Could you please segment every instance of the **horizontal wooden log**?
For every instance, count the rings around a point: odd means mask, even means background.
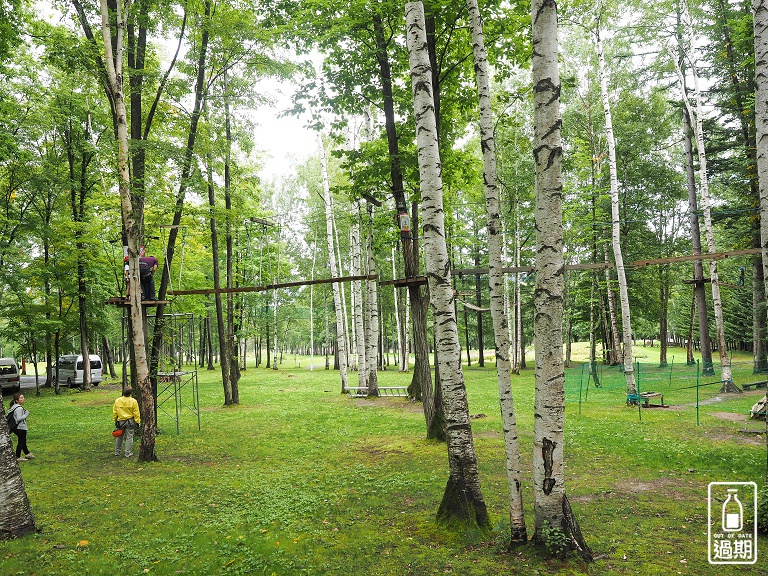
[[[701,260],[718,260],[736,256],[742,256],[760,254],[763,250],[759,248],[753,248],[749,249],[721,252],[695,254],[683,256],[634,261],[630,265],[634,267],[643,267],[648,265],[663,264],[679,262],[683,262]]]
[[[405,278],[390,280],[383,281],[379,282],[379,285],[392,285],[399,286],[422,285],[427,283],[427,278],[424,276],[418,276],[410,278]]]
[[[566,270],[587,270],[613,268],[615,264],[608,262],[601,262],[599,263],[591,263],[569,264],[564,265]],[[480,275],[489,273],[489,268],[470,268],[468,269],[456,269],[451,271],[452,274],[457,276],[472,275]],[[502,273],[526,273],[530,274],[535,272],[535,266],[520,266],[516,267],[502,267]]]
[[[271,284],[262,286],[248,286],[228,288],[212,289],[211,288],[205,289],[177,290],[174,291],[170,290],[167,293],[174,296],[185,295],[205,295],[235,293],[261,292],[275,289],[313,285],[364,280],[376,280],[378,275],[373,274],[369,275],[362,275],[331,278]]]

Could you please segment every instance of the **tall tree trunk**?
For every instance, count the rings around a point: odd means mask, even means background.
[[[763,274],[765,284],[764,289],[768,295],[768,4],[767,0],[753,0],[753,11],[755,54],[755,80],[756,86],[755,103],[757,157],[757,166],[759,181],[760,203],[760,222]],[[766,453],[768,457],[768,418],[766,417]],[[765,481],[768,485],[768,458],[766,458]]]
[[[208,310],[207,315],[205,321],[206,325],[205,330],[206,334],[207,350],[207,364],[206,369],[210,371],[215,369],[214,364],[214,353],[212,329],[212,324],[210,310]]]
[[[224,97],[226,149],[224,168],[224,183],[226,218],[225,222],[226,240],[226,288],[231,289],[234,285],[234,278],[233,265],[234,255],[232,225],[231,174],[231,150],[232,142],[229,97],[227,90],[227,77],[225,72],[223,79],[225,95]],[[232,404],[239,404],[239,391],[238,387],[239,371],[239,359],[238,354],[239,348],[235,332],[235,309],[234,304],[235,294],[228,292],[226,296],[227,304],[227,329],[226,334],[227,356],[227,368],[229,375],[229,384],[231,391]]]
[[[512,369],[516,374],[520,374],[520,370],[525,367],[525,357],[522,315],[522,292],[519,272],[515,272],[514,277],[515,294],[514,299],[514,319],[515,323],[513,349]],[[520,221],[519,202],[515,201],[515,267],[520,267],[521,261],[521,232]]]
[[[272,370],[278,370],[278,351],[279,347],[278,342],[278,308],[279,304],[278,297],[278,289],[274,288],[272,291],[273,309],[273,347]],[[276,283],[279,283],[280,275],[280,263],[281,245],[280,243],[281,229],[278,225],[277,240],[277,259],[274,277]],[[280,363],[282,360],[282,353],[280,356]]]
[[[659,364],[661,368],[667,366],[668,316],[670,289],[669,268],[668,264],[659,267],[659,279],[660,301],[661,306],[660,313],[659,327],[660,347]]]
[[[140,398],[143,428],[139,457],[139,461],[148,461],[157,460],[154,450],[156,433],[155,402],[152,392],[143,324],[138,260],[139,256],[139,237],[142,223],[136,220],[133,210],[129,169],[129,156],[126,107],[123,89],[123,37],[126,13],[119,11],[115,13],[117,34],[116,41],[116,50],[113,58],[110,13],[106,0],[100,0],[100,9],[102,21],[102,36],[104,43],[106,69],[108,76],[109,91],[116,120],[117,132],[116,136],[118,148],[117,159],[117,169],[119,176],[119,188],[123,226],[126,236],[129,260],[129,269],[131,332],[133,355],[136,365],[136,375]]]
[[[407,329],[406,325],[402,320],[400,308],[400,294],[398,286],[393,286],[394,314],[397,342],[397,352],[398,370],[405,373],[407,364],[407,350],[405,346],[405,333]],[[393,279],[397,278],[397,274],[395,256],[395,249],[393,246],[391,254]]]
[[[70,205],[73,221],[75,225],[75,245],[77,257],[76,267],[79,332],[80,336],[80,352],[83,358],[83,382],[81,388],[85,391],[90,391],[92,380],[89,365],[89,357],[90,351],[88,334],[87,311],[86,258],[84,237],[86,220],[85,203],[88,187],[86,178],[88,165],[92,156],[83,150],[78,148],[73,132],[67,128],[65,134],[70,186]],[[86,124],[84,140],[90,141],[88,126]]]
[[[112,379],[116,379],[117,375],[115,369],[113,352],[107,340],[106,336],[102,336],[102,344],[104,359],[106,361],[110,376]]]
[[[704,215],[705,235],[708,249],[710,253],[714,253],[716,249],[711,216],[707,174],[707,164],[703,134],[701,101],[698,86],[698,77],[695,66],[690,66],[694,81],[694,98],[696,102],[696,111],[691,107],[685,88],[685,83],[682,71],[676,59],[674,61],[681,85],[684,104],[690,118],[695,119],[694,126],[694,132],[699,163],[699,186],[702,208]],[[718,273],[716,259],[710,259],[710,278],[714,313],[715,317],[718,348],[721,364],[721,381],[732,381],[731,367],[725,338],[723,312]],[[687,22],[687,13],[683,15]]]
[[[610,269],[606,268],[604,273],[606,281],[606,295],[607,309],[603,312],[608,315],[606,321],[607,334],[611,337],[606,339],[606,343],[608,348],[609,365],[617,365],[623,363],[623,355],[619,333],[617,312],[611,278]],[[608,259],[607,249],[605,251],[605,259]]]
[[[490,306],[494,332],[497,380],[505,444],[505,458],[509,496],[509,510],[511,542],[522,543],[527,542],[527,535],[523,507],[520,454],[516,425],[516,418],[511,384],[507,319],[504,308],[504,279],[499,208],[499,196],[493,119],[491,101],[491,89],[486,50],[484,43],[483,24],[477,0],[467,0],[466,5],[470,20],[479,106],[479,121],[484,167],[484,176],[488,237]]]
[[[484,358],[483,327],[482,309],[482,286],[480,278],[480,275],[475,275],[475,287],[476,305],[479,309],[477,312],[477,327],[478,349],[478,367],[485,367]],[[479,247],[476,247],[475,260],[475,266],[480,267],[480,260]]]
[[[561,173],[562,157],[560,103],[560,84],[558,67],[557,12],[556,3],[544,0],[532,0],[533,39],[534,134],[533,143],[536,200],[535,215],[536,243],[536,281],[534,297],[535,315],[534,325],[536,362],[535,389],[534,456],[533,460],[534,484],[535,542],[555,550],[563,545],[558,536],[566,535],[569,547],[576,549],[583,558],[591,560],[591,552],[584,542],[566,495],[564,480],[564,430],[565,400],[562,343],[563,283],[562,177]]]
[[[366,388],[369,397],[379,397],[377,368],[378,364],[377,360],[379,328],[379,313],[377,287],[376,280],[366,280],[365,298],[366,302],[366,319],[365,344]],[[376,268],[374,256],[373,235],[373,205],[368,202],[368,222],[367,259],[366,274],[371,275],[376,275]]]
[[[683,118],[684,144],[686,163],[686,171],[688,198],[688,207],[690,218],[692,245],[694,255],[702,253],[698,203],[694,166],[693,147],[691,137],[692,130],[691,119],[687,107],[683,107]],[[711,343],[709,335],[709,320],[707,311],[706,294],[704,279],[703,264],[701,260],[694,260],[694,293],[698,315],[700,345],[702,360],[702,374],[707,375],[714,375]],[[678,39],[680,61],[684,60],[680,39]],[[686,91],[685,82],[685,75],[681,74],[683,83],[682,90]]]
[[[336,255],[335,256],[330,189],[325,149],[322,139],[318,137],[320,148],[321,166],[325,207],[327,243],[331,276],[337,278]],[[332,283],[334,306],[336,321],[336,338],[342,394],[348,390],[345,333],[342,306],[338,282]]]
[[[165,250],[165,262],[162,268],[162,274],[157,296],[159,302],[156,308],[151,353],[151,373],[156,374],[160,359],[165,322],[165,306],[163,302],[170,284],[170,271],[172,267],[177,238],[190,179],[192,173],[196,138],[200,118],[203,111],[207,89],[206,78],[208,47],[210,32],[208,28],[212,7],[212,0],[203,0],[203,7],[202,30],[196,67],[195,95],[185,149],[183,154],[179,179],[179,186],[176,196],[172,221]],[[211,361],[207,369],[214,369]],[[142,446],[144,439],[142,435]]]
[[[210,211],[209,220],[211,235],[211,244],[214,286],[215,291],[214,298],[216,310],[217,328],[220,354],[219,358],[224,394],[224,405],[233,405],[233,397],[230,376],[229,349],[225,324],[221,293],[220,294],[221,284],[219,265],[219,252],[213,176],[209,158],[207,190]]]
[[[363,318],[362,280],[352,281],[351,290],[353,302],[353,321],[352,325],[355,329],[356,337],[356,353],[355,357],[358,373],[358,387],[367,387],[367,371],[369,367],[366,362],[366,336]],[[356,277],[361,274],[361,244],[359,219],[355,219],[350,228],[351,274]],[[358,216],[360,206],[357,202]]]
[[[596,353],[596,336],[597,326],[595,318],[595,294],[598,290],[597,272],[592,273],[592,281],[590,285],[590,342],[589,357],[590,371],[594,386],[599,387],[601,385],[597,368]]]
[[[423,4],[419,1],[406,3],[407,43],[414,101],[421,194],[424,216],[424,237],[427,274],[435,322],[436,342],[446,424],[450,474],[437,517],[442,522],[455,522],[463,526],[476,526],[483,530],[490,528],[486,505],[481,491],[460,357],[460,351],[450,278],[449,260],[445,240],[441,167],[434,112],[434,102],[425,28]]]
[[[315,341],[314,340],[314,284],[310,284],[310,350],[310,372],[314,372]],[[315,269],[317,253],[317,245],[316,238],[313,238],[312,247],[312,254],[311,279],[313,282],[315,278]]]
[[[768,372],[768,363],[766,341],[766,307],[762,261],[760,255],[752,257],[753,285],[753,373],[758,374]]]
[[[426,423],[427,437],[438,439],[443,437],[441,407],[434,396],[429,360],[429,353],[427,337],[427,318],[426,309],[428,302],[423,296],[418,284],[410,284],[408,288],[412,316],[414,359],[413,377],[407,391],[410,396],[422,401]],[[400,153],[396,129],[391,70],[382,20],[380,14],[374,14],[373,20],[376,51],[382,88],[383,105],[390,163],[390,176],[398,217],[402,221],[408,216],[408,212],[400,163]],[[416,277],[419,271],[417,242],[418,226],[416,215],[416,202],[412,202],[413,215],[408,229],[400,225],[405,274],[406,278],[411,279]]]
[[[694,293],[691,305],[690,319],[688,336],[687,347],[687,364],[691,365],[695,364],[694,352],[693,339],[693,331],[695,319],[696,307],[696,294]]]
[[[612,243],[618,281],[621,312],[622,317],[623,355],[624,372],[627,388],[627,404],[637,404],[637,388],[635,379],[632,346],[632,332],[627,283],[620,238],[619,195],[615,143],[613,131],[611,110],[609,100],[603,46],[599,28],[596,33],[601,93],[605,117],[605,127],[609,159],[611,208],[612,218]]]

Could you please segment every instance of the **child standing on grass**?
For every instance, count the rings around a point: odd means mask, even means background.
[[[18,440],[17,444],[16,453],[17,461],[21,462],[29,460],[35,457],[29,450],[27,446],[27,434],[28,428],[26,420],[30,412],[23,408],[25,398],[23,394],[19,392],[14,395],[9,408],[9,413],[12,413],[16,423],[16,428],[13,433],[17,435]]]
[[[123,391],[123,395],[116,399],[113,406],[113,418],[115,422],[116,428],[123,430],[123,434],[116,437],[115,456],[120,456],[121,448],[125,437],[125,447],[124,449],[125,457],[129,457],[133,456],[132,449],[134,429],[138,427],[140,423],[140,413],[138,404],[135,398],[132,398],[132,387],[128,387]]]

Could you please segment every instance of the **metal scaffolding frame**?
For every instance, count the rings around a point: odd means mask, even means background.
[[[163,314],[164,325],[163,349],[159,360],[157,373],[151,375],[157,383],[153,390],[157,424],[160,411],[167,416],[175,423],[177,435],[180,434],[180,420],[185,408],[197,417],[198,431],[201,427],[200,407],[197,368],[198,355],[195,318],[192,313]],[[128,308],[124,308],[122,317],[123,387],[127,385],[131,367],[128,341],[130,337]],[[144,309],[146,325],[145,336],[154,331],[155,317],[147,315]]]

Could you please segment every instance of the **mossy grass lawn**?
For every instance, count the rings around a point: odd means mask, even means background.
[[[566,488],[574,511],[597,560],[588,566],[576,558],[551,561],[529,544],[508,552],[503,545],[507,498],[502,431],[494,366],[464,368],[484,496],[496,528],[491,534],[455,533],[436,525],[434,518],[447,480],[446,445],[427,441],[421,406],[401,398],[355,399],[341,394],[338,372],[308,369],[309,359],[289,357],[278,371],[249,367],[240,383],[240,405],[224,407],[219,371],[199,371],[201,430],[190,410],[182,409],[178,436],[174,422],[161,410],[156,448],[159,464],[114,457],[111,406],[121,388],[109,379],[89,393],[65,389],[59,397],[44,389],[40,398],[28,390],[29,446],[38,458],[20,464],[40,533],[0,544],[0,574],[62,575],[295,574],[384,575],[483,574],[767,574],[768,540],[759,540],[759,562],[753,566],[710,566],[707,557],[707,485],[714,481],[755,481],[762,487],[766,463],[765,436],[740,433],[741,428],[765,428],[763,423],[739,420],[763,392],[720,396],[712,386],[701,389],[700,426],[696,422],[695,389],[687,388],[696,369],[679,364],[668,377],[645,381],[665,394],[666,408],[641,409],[625,407],[626,389],[610,383],[605,371],[601,388],[587,387],[579,367],[568,370],[566,398]],[[533,530],[532,499],[533,369],[513,378],[525,478],[524,493],[529,531]],[[407,386],[412,375],[390,370],[379,374],[380,386]],[[176,414],[172,401],[162,407]],[[745,371],[742,381],[757,380]]]

